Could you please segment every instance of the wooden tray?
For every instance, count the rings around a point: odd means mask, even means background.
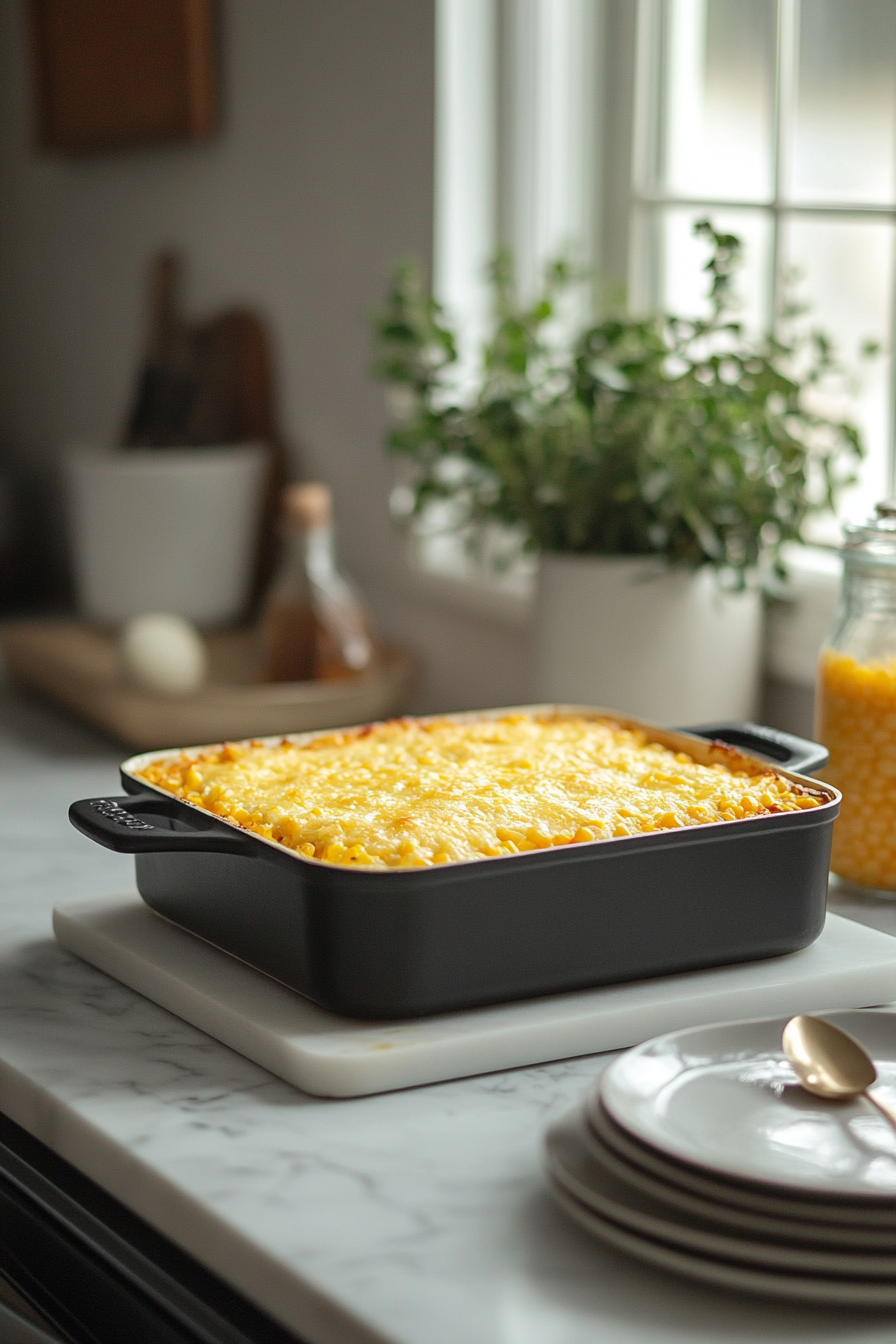
[[[415,675],[414,659],[406,650],[385,649],[374,668],[344,680],[262,684],[253,682],[259,654],[254,630],[241,630],[208,635],[210,682],[198,693],[174,698],[152,695],[119,679],[114,635],[81,622],[13,622],[0,629],[0,641],[8,671],[18,682],[65,706],[133,748],[144,750],[173,745],[189,745],[347,725],[399,714],[405,708]]]

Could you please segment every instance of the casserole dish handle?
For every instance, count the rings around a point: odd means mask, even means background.
[[[778,766],[796,773],[812,774],[828,763],[829,752],[823,745],[777,729],[746,722],[724,722],[717,724],[711,724],[686,727],[680,730],[711,740],[719,741],[766,758]]]
[[[69,818],[72,824],[87,837],[108,848],[122,853],[189,852],[219,852],[254,857],[258,851],[250,836],[222,823],[208,827],[185,828],[184,807],[177,799],[168,800],[151,793],[119,797],[86,799],[73,803],[69,810]],[[175,830],[163,825],[154,825],[143,817],[154,814],[163,817],[177,817],[180,829]]]

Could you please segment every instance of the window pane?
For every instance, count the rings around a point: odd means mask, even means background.
[[[775,54],[775,0],[670,0],[665,9],[663,98],[659,98],[659,182],[673,194],[725,199],[768,200],[772,190],[772,142]]]
[[[654,259],[651,292],[639,296],[639,307],[660,306],[666,311],[685,317],[708,315],[708,278],[703,269],[709,257],[709,249],[705,241],[694,237],[693,227],[696,220],[709,216],[715,228],[736,234],[744,243],[744,264],[735,286],[741,303],[737,317],[751,330],[766,330],[769,325],[768,299],[771,250],[771,225],[768,217],[760,211],[708,210],[704,207],[680,208],[653,211],[645,231],[644,248]]]
[[[896,100],[896,3],[892,0],[801,0],[796,113],[791,152],[791,196],[792,200],[894,202],[894,184]]]
[[[887,491],[887,465],[889,432],[888,399],[889,358],[880,357],[868,363],[858,361],[859,345],[868,338],[890,347],[890,306],[893,281],[893,227],[886,223],[801,218],[788,220],[783,227],[783,252],[786,264],[797,266],[802,274],[796,286],[797,297],[811,303],[811,310],[800,320],[808,326],[821,328],[834,339],[840,359],[858,378],[860,387],[853,397],[845,394],[832,398],[829,409],[855,418],[863,430],[868,456],[862,468],[862,485],[851,492],[842,510],[845,517],[862,518]]]

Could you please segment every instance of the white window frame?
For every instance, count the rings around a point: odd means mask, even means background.
[[[501,243],[514,253],[521,294],[531,297],[537,290],[546,261],[566,250],[590,268],[601,240],[602,60],[606,0],[436,0],[436,151],[433,286],[461,334],[458,381],[462,389],[473,381],[491,316],[484,268]],[[415,584],[469,609],[520,624],[528,619],[536,564],[525,560],[503,574],[469,556],[458,541],[453,544],[435,523],[435,531],[418,528],[410,541]],[[583,294],[581,310],[567,316],[581,320],[591,309],[591,297]]]
[[[786,219],[887,219],[896,224],[896,202],[888,205],[865,201],[845,202],[822,200],[796,202],[785,196],[786,156],[790,139],[788,132],[796,117],[796,70],[801,0],[776,0],[776,40],[771,145],[771,191],[767,200],[720,198],[704,195],[681,195],[650,185],[658,155],[657,145],[659,81],[657,77],[663,58],[666,0],[638,0],[637,69],[635,81],[636,123],[631,152],[632,170],[630,195],[629,290],[637,307],[654,308],[660,300],[662,285],[658,257],[649,258],[644,236],[651,220],[665,208],[686,208],[710,211],[737,211],[761,216],[770,223],[771,257],[767,279],[766,310],[773,324],[779,321],[786,278],[782,254],[782,230]],[[888,360],[886,492],[892,494],[896,477],[896,357]],[[896,267],[894,263],[890,299],[890,331],[896,334]]]

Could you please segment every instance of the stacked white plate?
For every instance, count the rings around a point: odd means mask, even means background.
[[[780,1048],[785,1018],[688,1029],[652,1040],[615,1059],[579,1110],[553,1127],[546,1136],[546,1165],[552,1192],[564,1210],[596,1237],[649,1262],[696,1279],[759,1294],[841,1305],[896,1306],[896,1131],[867,1099],[831,1103],[802,1090]],[[880,1098],[896,1104],[896,1014],[870,1010],[824,1014],[863,1043],[878,1065]]]

